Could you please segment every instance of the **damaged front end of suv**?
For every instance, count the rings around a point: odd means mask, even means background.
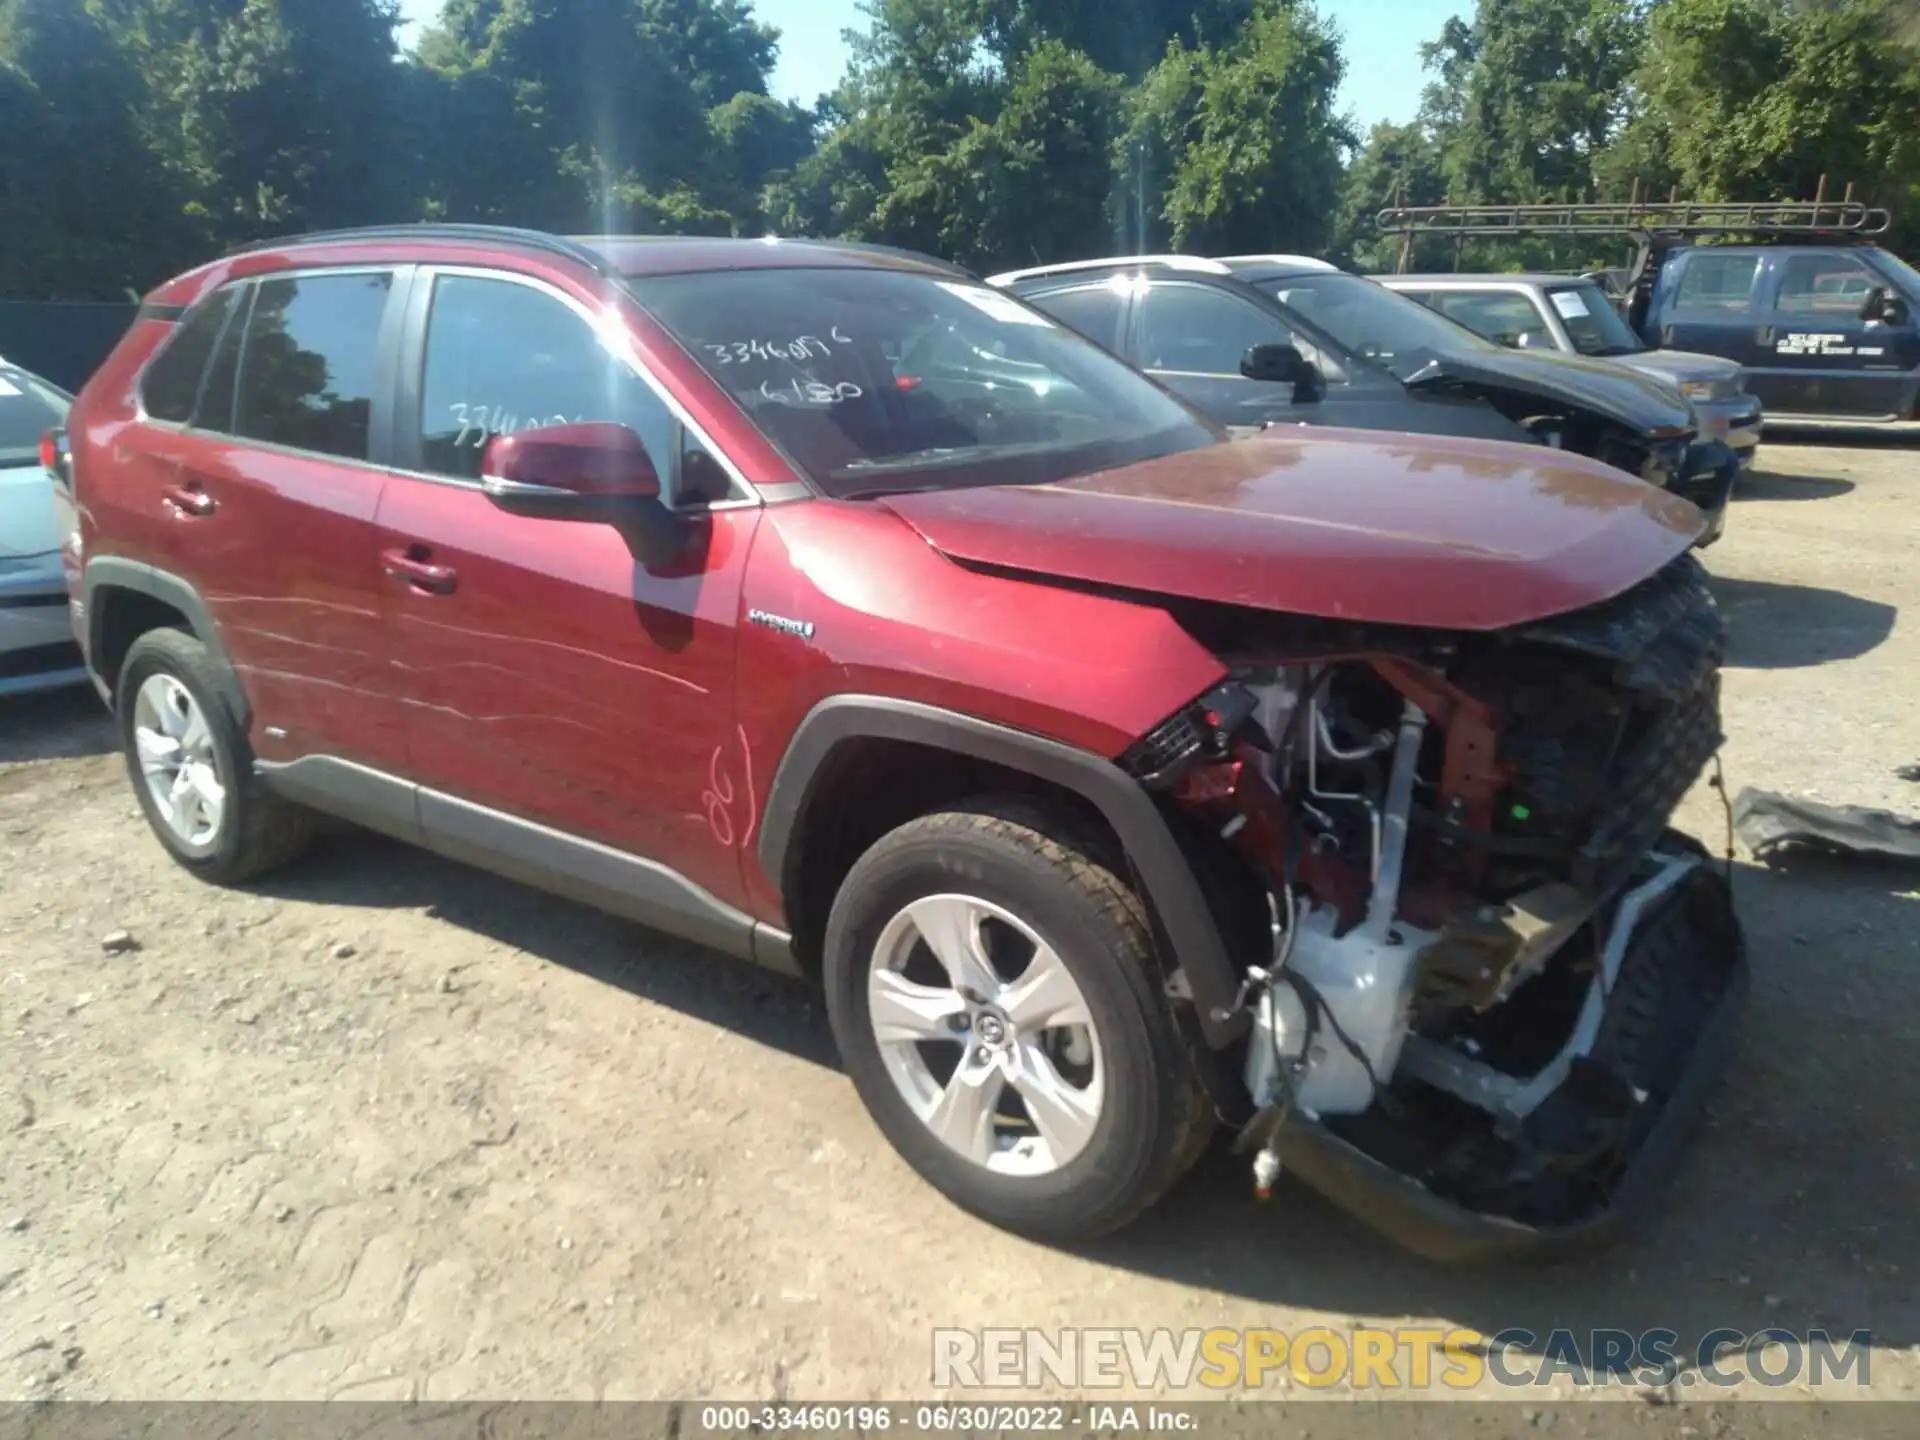
[[[1414,1250],[1449,1259],[1558,1246],[1608,1230],[1659,1166],[1708,1079],[1745,973],[1726,875],[1666,821],[1721,745],[1717,677],[1723,630],[1697,561],[1685,556],[1608,602],[1504,631],[1454,634],[1258,617],[1205,609],[1188,617],[1229,668],[1232,678],[1146,736],[1122,761],[1182,822],[1187,845],[1247,963],[1237,1002],[1251,1017],[1242,1073],[1251,1115],[1240,1136],[1263,1194],[1284,1167]]]

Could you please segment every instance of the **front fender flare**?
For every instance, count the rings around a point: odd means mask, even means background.
[[[756,849],[757,860],[770,882],[780,888],[794,834],[818,773],[838,746],[861,738],[903,741],[961,754],[1036,776],[1078,794],[1101,812],[1122,844],[1191,990],[1203,1038],[1218,1050],[1245,1033],[1248,1017],[1234,1007],[1239,982],[1218,924],[1183,850],[1147,791],[1111,761],[1054,740],[921,703],[876,696],[842,695],[822,700],[801,721],[772,781]]]

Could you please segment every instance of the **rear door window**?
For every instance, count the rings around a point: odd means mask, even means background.
[[[187,313],[146,371],[141,388],[142,403],[148,418],[183,425],[191,423],[209,359],[220,337],[235,295],[234,287],[226,287],[209,295]]]
[[[245,438],[353,460],[368,459],[381,328],[393,276],[383,272],[287,277],[264,280],[258,284],[248,321],[238,380],[237,433]]]
[[[1688,257],[1676,294],[1675,309],[1726,314],[1745,313],[1750,311],[1761,258],[1754,254],[1717,254],[1697,251]]]
[[[1124,292],[1103,284],[1026,297],[1033,305],[1109,350],[1118,351],[1121,345],[1121,328],[1126,306],[1126,296]]]

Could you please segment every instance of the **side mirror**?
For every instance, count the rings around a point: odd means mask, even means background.
[[[1241,373],[1244,378],[1261,382],[1292,383],[1294,387],[1294,403],[1308,403],[1319,400],[1324,395],[1324,381],[1318,369],[1294,344],[1258,344],[1247,350],[1241,362]]]
[[[1905,302],[1884,285],[1876,285],[1869,290],[1860,308],[1861,318],[1869,322],[1878,321],[1893,325],[1903,324],[1908,319],[1909,312]]]
[[[638,435],[625,425],[608,422],[539,427],[491,438],[482,452],[481,486],[496,508],[528,518],[610,524],[622,534],[637,559],[650,566],[669,563],[680,555],[686,540],[685,527],[662,502],[658,472]]]

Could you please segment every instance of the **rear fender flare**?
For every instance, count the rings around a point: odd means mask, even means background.
[[[795,830],[813,795],[815,780],[838,745],[862,739],[905,741],[960,754],[1032,775],[1077,794],[1099,810],[1121,842],[1191,991],[1202,1036],[1213,1049],[1225,1048],[1247,1030],[1247,1016],[1235,1006],[1238,981],[1222,934],[1184,852],[1147,791],[1111,761],[1060,742],[921,703],[874,696],[846,695],[822,700],[800,723],[773,779],[755,852],[764,874],[777,889],[782,887]]]
[[[97,662],[104,638],[105,608],[101,591],[122,590],[145,595],[178,611],[188,622],[196,639],[207,648],[219,673],[230,709],[244,730],[251,723],[251,709],[238,674],[220,638],[210,610],[203,597],[187,580],[144,563],[119,557],[104,556],[87,560],[83,576],[83,596],[86,632],[85,647],[88,666],[99,686],[107,682]]]

